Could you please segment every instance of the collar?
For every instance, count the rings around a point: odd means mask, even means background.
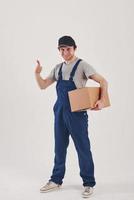
[[[64,61],[64,64],[68,65],[78,60],[78,57],[74,57],[76,58],[74,59],[73,60],[68,62],[66,61]]]

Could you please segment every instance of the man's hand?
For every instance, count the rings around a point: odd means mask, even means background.
[[[42,65],[41,67],[40,62],[41,61],[37,60],[37,65],[35,71],[35,73],[39,73],[40,74],[42,70]]]
[[[95,107],[90,110],[97,110],[95,111],[100,110],[104,107],[103,101],[101,99],[99,100],[95,103]]]
[[[100,110],[104,107],[104,103],[103,100],[105,96],[107,93],[108,84],[105,78],[100,75],[97,73],[92,75],[89,77],[89,78],[99,83],[101,88],[101,92],[100,99],[96,102],[95,107],[90,110]]]

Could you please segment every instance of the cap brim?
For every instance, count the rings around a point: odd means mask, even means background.
[[[72,45],[67,45],[61,44],[63,45],[59,45],[58,48],[70,46],[74,46]]]

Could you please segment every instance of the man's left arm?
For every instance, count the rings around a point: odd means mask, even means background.
[[[100,99],[96,102],[95,106],[96,107],[91,110],[101,110],[104,106],[103,102],[106,95],[108,91],[108,83],[106,79],[104,77],[97,73],[94,74],[90,76],[89,75],[89,79],[91,79],[99,83],[100,84],[101,92]]]

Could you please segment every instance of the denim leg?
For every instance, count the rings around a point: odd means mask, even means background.
[[[79,113],[73,112],[75,113],[71,113],[65,114],[68,127],[70,133],[74,143],[78,156],[80,171],[80,175],[82,178],[84,187],[85,186],[89,186],[93,187],[96,184],[94,176],[94,164],[90,145],[90,141],[88,135],[88,116],[86,112],[77,112]]]
[[[64,122],[63,116],[63,112],[64,111],[60,110],[56,112],[55,113],[54,131],[55,133],[55,152],[54,165],[51,178],[50,180],[58,184],[62,184],[62,179],[64,178],[65,172],[65,167],[66,157],[67,149],[69,142],[69,135],[68,130]]]

